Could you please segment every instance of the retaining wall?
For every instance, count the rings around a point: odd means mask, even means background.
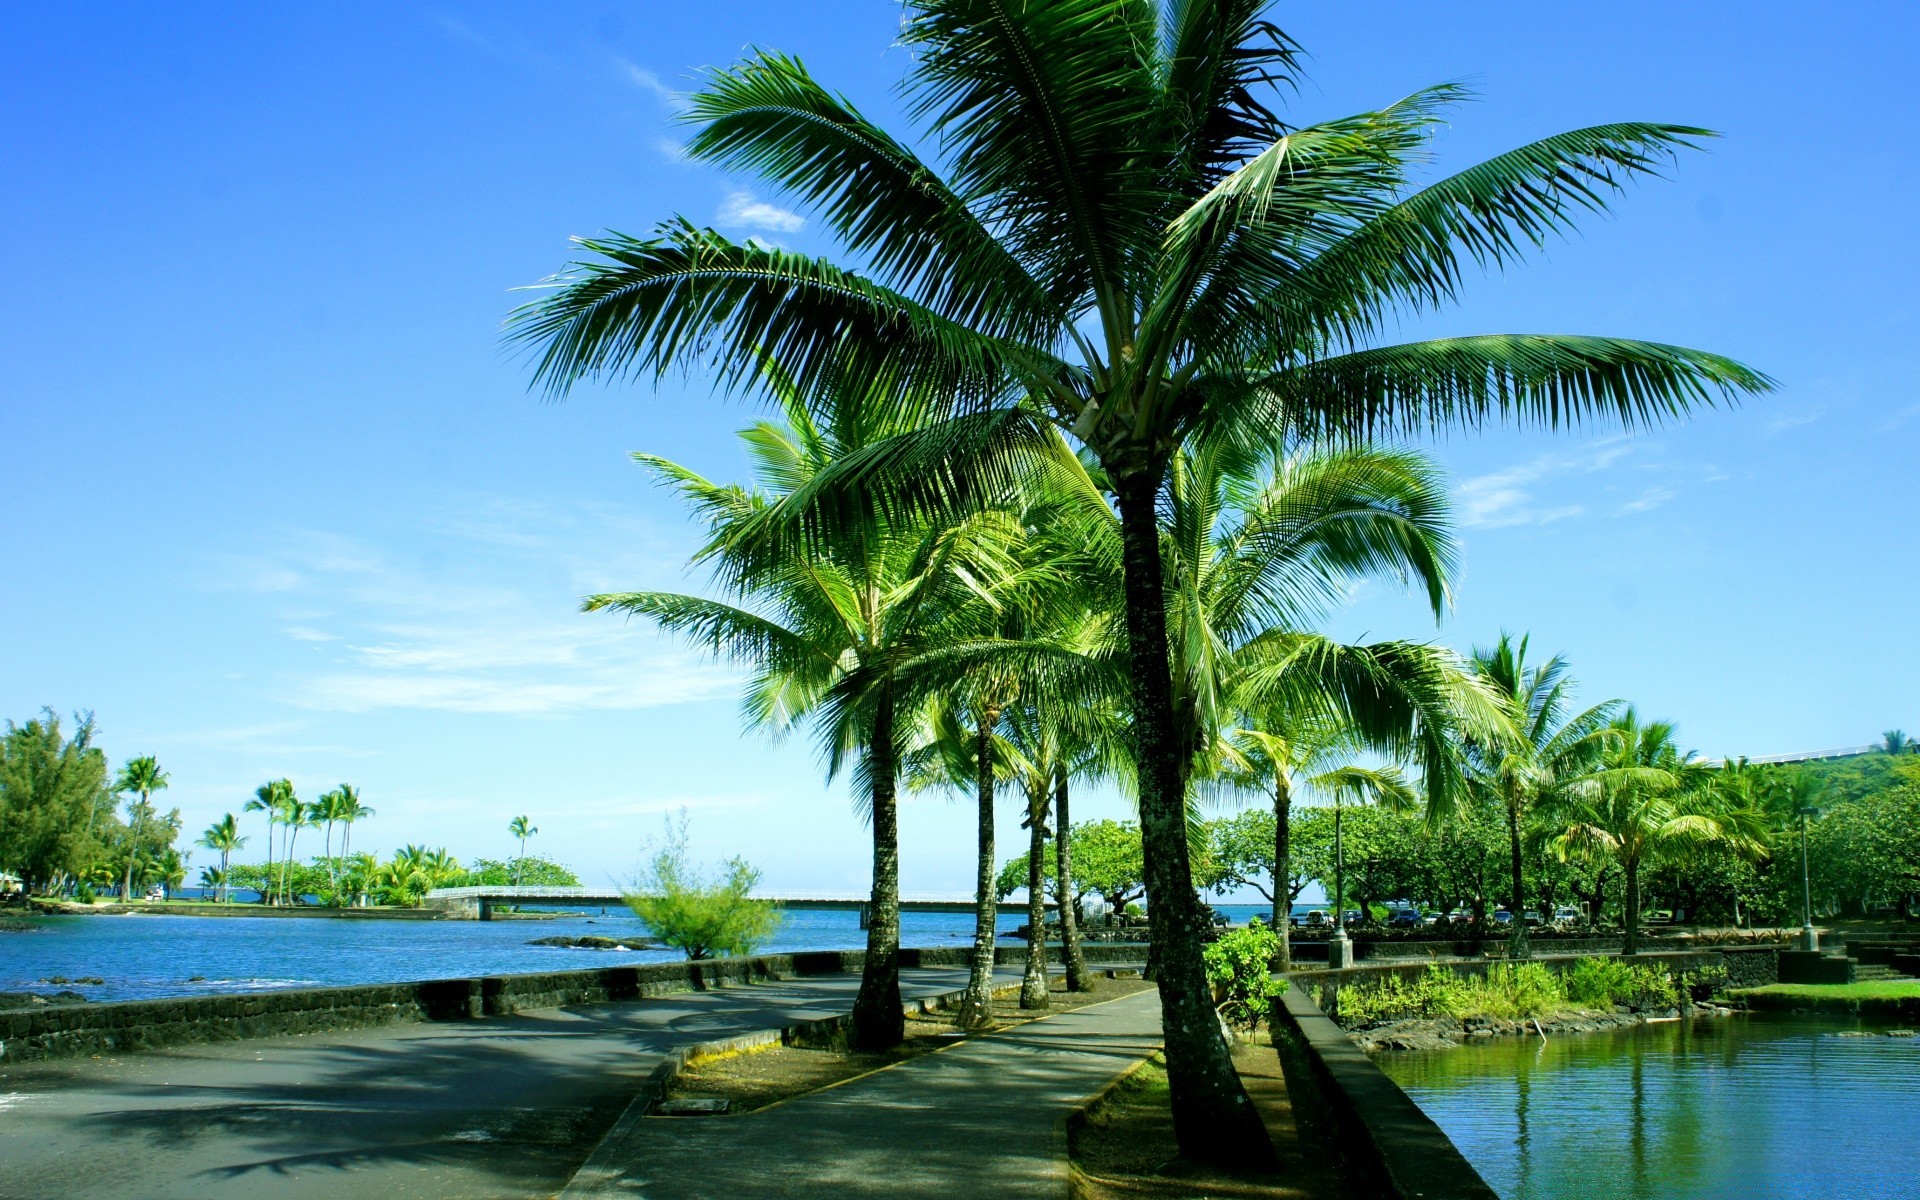
[[[140,1000],[0,1011],[0,1062],[7,1063],[411,1022],[473,1019],[535,1009],[630,1000],[653,995],[786,977],[859,972],[864,965],[864,952],[823,951],[802,953],[357,986]],[[902,967],[965,967],[970,961],[971,947],[901,949]],[[1084,947],[1088,962],[1138,962],[1144,954],[1144,946],[1101,945]],[[998,963],[1024,963],[1025,947],[996,947]]]
[[[1270,1030],[1284,1073],[1292,1112],[1304,1144],[1328,1148],[1339,1163],[1346,1195],[1354,1197],[1420,1198],[1424,1200],[1497,1200],[1497,1195],[1433,1121],[1347,1037],[1294,982],[1274,1006]]]

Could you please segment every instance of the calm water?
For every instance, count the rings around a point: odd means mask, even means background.
[[[25,932],[0,931],[0,991],[48,989],[47,977],[101,977],[104,985],[75,987],[92,999],[103,1000],[572,969],[678,958],[677,953],[662,951],[601,951],[527,945],[532,939],[561,935],[644,936],[645,926],[620,908],[600,914],[535,921],[433,921],[102,915],[32,918]],[[863,948],[866,940],[855,912],[791,911],[765,951]],[[919,948],[969,944],[973,932],[971,915],[907,913],[902,918],[902,943]],[[1008,933],[1023,921],[1003,915],[1000,929]]]
[[[1920,1039],[1837,1036],[1841,1031],[1872,1028],[1847,1021],[1754,1016],[1660,1024],[1611,1033],[1506,1041],[1439,1052],[1381,1054],[1375,1059],[1450,1136],[1505,1200],[1698,1200],[1920,1197]]]

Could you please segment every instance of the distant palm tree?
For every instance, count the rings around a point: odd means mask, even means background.
[[[219,880],[219,898],[223,903],[230,902],[230,888],[228,882],[228,873],[231,854],[245,845],[249,839],[239,833],[237,819],[234,814],[228,813],[218,822],[208,827],[197,844],[220,853]]]
[[[289,783],[285,793],[281,821],[286,831],[286,841],[281,866],[281,902],[292,905],[295,901],[293,890],[296,883],[294,851],[300,829],[313,827],[318,823],[314,817],[315,806],[297,800]]]
[[[264,813],[268,823],[266,874],[261,892],[260,903],[269,904],[274,902],[275,882],[277,878],[274,871],[274,832],[284,805],[284,795],[291,792],[292,786],[290,781],[283,779],[266,782],[256,789],[254,797],[243,804],[243,811]]]
[[[1728,804],[1726,790],[1716,785],[1714,768],[1676,744],[1674,726],[1667,722],[1642,722],[1631,707],[1608,724],[1601,771],[1553,794],[1539,813],[1542,824],[1556,831],[1550,844],[1562,857],[1584,854],[1614,859],[1625,874],[1624,954],[1638,953],[1641,873],[1646,865],[1676,857],[1702,844],[1718,843],[1754,857],[1764,856],[1765,822],[1759,808]]]
[[[526,842],[539,830],[531,824],[528,816],[522,815],[514,817],[509,825],[509,833],[519,841],[519,854],[516,860],[513,878],[513,885],[518,886],[521,878],[522,868],[526,855]]]
[[[1469,738],[1464,745],[1471,787],[1484,799],[1496,805],[1506,818],[1509,847],[1511,935],[1510,957],[1529,956],[1523,844],[1535,809],[1590,781],[1603,766],[1603,753],[1620,735],[1607,724],[1620,705],[1612,700],[1570,715],[1573,682],[1565,659],[1557,656],[1536,667],[1528,663],[1529,638],[1513,639],[1504,632],[1495,647],[1474,651],[1473,668],[1483,684],[1508,708],[1512,732],[1502,737]]]
[[[339,790],[342,795],[341,821],[344,826],[342,852],[343,860],[351,857],[350,843],[353,827],[356,822],[376,815],[375,810],[362,803],[358,788],[351,785],[342,784]],[[361,872],[358,877],[363,883],[371,878],[370,870]],[[364,886],[359,891],[365,891]]]
[[[151,814],[150,795],[169,787],[169,778],[152,755],[128,759],[115,783],[115,792],[135,792],[139,798],[137,804],[130,804],[130,842],[125,876],[122,887],[122,899],[131,899],[135,857],[140,853],[146,822]]]
[[[1887,754],[1898,755],[1920,752],[1920,744],[1916,744],[1902,729],[1890,729],[1883,734],[1883,747]]]

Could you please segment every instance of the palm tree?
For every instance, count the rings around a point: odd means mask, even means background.
[[[993,1026],[993,974],[996,961],[998,903],[996,894],[995,853],[996,827],[994,807],[999,779],[1005,774],[1003,741],[996,732],[1007,696],[990,682],[962,703],[936,697],[925,706],[915,744],[903,757],[903,773],[913,790],[941,787],[971,789],[976,807],[976,878],[974,943],[969,961],[969,980],[955,1015],[956,1028],[979,1031]]]
[[[522,866],[526,856],[526,842],[539,830],[530,823],[529,817],[523,815],[514,817],[508,827],[510,835],[519,841],[519,855],[516,861],[513,882],[515,886],[519,886]]]
[[[1475,650],[1472,664],[1482,683],[1506,705],[1512,722],[1507,736],[1469,739],[1464,748],[1473,788],[1482,799],[1495,805],[1506,817],[1510,859],[1511,958],[1529,957],[1523,843],[1535,809],[1593,781],[1603,768],[1604,753],[1617,735],[1608,724],[1620,704],[1611,700],[1569,716],[1573,684],[1565,658],[1557,656],[1536,667],[1527,663],[1528,637],[1516,641],[1504,632],[1495,647]]]
[[[582,608],[640,615],[755,670],[744,703],[749,721],[781,730],[812,719],[834,775],[855,757],[873,840],[873,874],[863,981],[854,1008],[854,1041],[863,1048],[891,1046],[905,1034],[899,987],[899,885],[897,787],[902,736],[896,677],[901,664],[939,643],[942,624],[1016,564],[1007,549],[1021,531],[1001,514],[987,513],[947,527],[874,518],[839,530],[834,539],[782,560],[754,561],[738,551],[759,520],[822,470],[897,427],[872,420],[878,406],[846,393],[817,418],[791,389],[786,394],[786,424],[758,423],[743,433],[761,485],[752,489],[712,484],[688,469],[645,454],[635,458],[677,487],[707,519],[711,538],[695,561],[713,564],[718,581],[741,605],[660,591],[588,596]]]
[[[1175,1129],[1184,1152],[1203,1159],[1266,1158],[1260,1120],[1239,1086],[1207,998],[1186,840],[1184,753],[1175,727],[1157,513],[1173,453],[1196,429],[1354,434],[1476,425],[1493,418],[1554,426],[1587,418],[1634,426],[1769,383],[1731,360],[1683,348],[1609,338],[1519,335],[1380,346],[1373,339],[1398,314],[1451,302],[1472,266],[1510,263],[1708,131],[1631,122],[1557,134],[1415,190],[1431,131],[1464,90],[1435,87],[1378,111],[1304,128],[1286,124],[1269,103],[1299,78],[1297,47],[1265,18],[1261,1],[1060,0],[1012,7],[993,0],[915,0],[904,23],[914,113],[945,163],[922,161],[785,55],[764,52],[712,76],[690,100],[690,157],[755,175],[814,209],[865,270],[674,220],[649,239],[609,235],[582,242],[589,255],[516,316],[515,336],[539,350],[536,381],[558,392],[584,377],[664,372],[706,358],[727,387],[756,387],[774,370],[808,395],[879,383],[918,428],[865,450],[790,512],[810,541],[875,510],[966,508],[1045,452],[1044,425],[1070,430],[1108,473],[1122,520],[1132,716]]]
[[[292,793],[290,780],[282,779],[267,782],[258,787],[253,798],[244,803],[243,812],[264,812],[268,823],[266,878],[261,897],[261,903],[273,903],[274,882],[277,878],[274,873],[274,831],[285,808],[285,798]]]
[[[220,899],[222,903],[231,901],[227,874],[232,853],[245,845],[249,839],[239,833],[237,819],[234,814],[228,813],[219,821],[208,827],[197,844],[220,853],[219,879]]]
[[[1916,744],[1903,730],[1891,729],[1884,732],[1882,747],[1886,753],[1893,755],[1913,753],[1920,750],[1920,744]]]
[[[1631,707],[1607,725],[1603,769],[1553,795],[1541,813],[1542,823],[1556,832],[1551,844],[1561,856],[1581,854],[1611,858],[1622,870],[1625,882],[1623,954],[1638,953],[1641,870],[1651,863],[1675,857],[1706,843],[1723,843],[1742,853],[1764,856],[1764,820],[1758,808],[1728,802],[1726,794],[1714,785],[1714,768],[1676,745],[1671,722],[1642,722]]]
[[[130,901],[133,881],[134,859],[140,853],[146,822],[152,816],[151,795],[168,787],[170,780],[152,755],[129,759],[124,765],[114,787],[115,792],[134,792],[138,797],[138,801],[129,805],[130,842],[125,876],[122,886],[122,898]]]
[[[339,819],[344,826],[341,856],[343,861],[351,858],[350,846],[352,829],[356,821],[366,819],[376,815],[375,811],[362,802],[358,788],[344,784],[340,786],[341,802]],[[369,877],[370,871],[361,871],[358,877],[363,880]]]
[[[293,889],[296,884],[294,850],[299,831],[304,828],[311,828],[319,823],[316,814],[319,806],[298,801],[289,783],[284,793],[281,822],[287,834],[281,864],[281,902],[287,904],[296,903]]]

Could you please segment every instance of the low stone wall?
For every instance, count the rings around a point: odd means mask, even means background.
[[[1420,1198],[1424,1200],[1497,1200],[1497,1195],[1433,1121],[1345,1035],[1294,982],[1273,1007],[1271,1035],[1280,1059],[1292,1110],[1303,1144],[1328,1148],[1339,1163],[1347,1195],[1357,1197]]]
[[[1443,958],[1506,957],[1508,943],[1502,939],[1422,940],[1381,940],[1356,936],[1353,940],[1356,962],[1396,959],[1430,960]],[[1621,934],[1593,937],[1545,937],[1536,935],[1530,943],[1535,956],[1619,954],[1623,941]],[[1302,962],[1327,962],[1327,942],[1322,939],[1296,938],[1289,942],[1293,958]],[[1642,953],[1715,949],[1721,947],[1701,946],[1683,938],[1642,937]]]
[[[1798,984],[1843,984],[1852,982],[1854,977],[1854,963],[1850,958],[1826,955],[1818,951],[1783,951],[1779,956],[1778,982]]]
[[[630,1000],[647,996],[788,977],[860,972],[864,963],[864,952],[815,952],[386,984],[157,999],[0,1011],[0,1063],[155,1049],[168,1046],[309,1033],[408,1022],[455,1020],[507,1015],[526,1010]],[[971,947],[901,948],[901,966],[965,968],[970,961]],[[1084,947],[1089,963],[1140,962],[1143,946],[1103,945]],[[997,947],[998,963],[1025,963],[1025,947]]]

